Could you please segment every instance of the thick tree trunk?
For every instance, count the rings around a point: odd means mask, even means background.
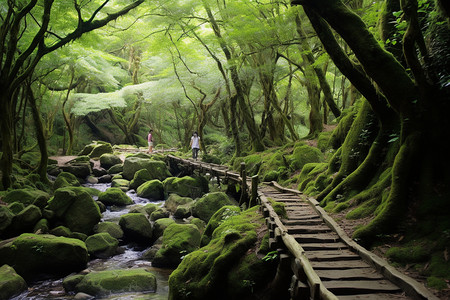
[[[2,181],[3,189],[6,189],[10,187],[12,182],[11,180],[13,160],[13,147],[12,134],[13,130],[12,125],[13,124],[12,119],[13,114],[9,105],[9,99],[7,94],[2,94],[0,97],[0,134],[2,145],[2,156],[0,161],[1,165],[2,177]]]

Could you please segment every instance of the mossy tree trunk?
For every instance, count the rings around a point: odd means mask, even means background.
[[[445,183],[450,177],[448,173],[449,161],[446,154],[446,140],[437,131],[448,132],[450,127],[444,112],[448,111],[448,101],[444,101],[448,95],[448,91],[429,79],[435,78],[423,64],[427,59],[427,50],[417,23],[417,0],[401,1],[404,17],[408,24],[403,43],[403,52],[414,79],[410,76],[405,68],[393,55],[382,48],[361,19],[339,0],[295,0],[292,4],[301,4],[330,56],[341,71],[354,85],[368,101],[378,120],[377,138],[361,163],[347,169],[345,178],[336,179],[321,195],[325,202],[332,201],[337,193],[336,187],[341,190],[352,188],[363,190],[370,181],[380,174],[379,170],[368,172],[384,161],[383,154],[387,151],[378,151],[383,147],[396,151],[392,164],[389,195],[380,206],[376,218],[368,225],[357,230],[354,236],[370,242],[377,234],[392,231],[408,210],[411,201],[427,201],[431,198],[449,194],[449,187]],[[328,25],[341,36],[351,49],[361,65],[351,62],[335,40]],[[343,147],[355,138],[350,129]],[[430,177],[434,183],[419,187],[419,182],[430,182]],[[418,199],[417,190],[422,190],[423,198]],[[341,151],[342,155],[352,155],[348,150]],[[418,163],[425,158],[428,164]],[[422,60],[417,57],[418,52]]]

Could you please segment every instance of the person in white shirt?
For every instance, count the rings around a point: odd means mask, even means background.
[[[192,149],[192,151],[193,159],[197,160],[198,152],[200,148],[200,137],[197,132],[194,132],[192,137],[191,138],[190,146]]]

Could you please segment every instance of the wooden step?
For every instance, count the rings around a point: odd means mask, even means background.
[[[365,262],[361,260],[342,260],[340,261],[312,261],[310,262],[314,270],[331,270],[329,269],[338,270],[355,269],[366,268],[370,268],[370,265]]]
[[[319,276],[322,281],[339,280],[379,280],[384,279],[382,275],[371,268],[362,268],[358,269],[334,270],[336,269],[330,270],[316,270],[317,275]]]
[[[287,229],[289,234],[310,233],[322,233],[331,232],[331,230],[328,226],[322,225],[296,225],[292,226],[286,226]]]
[[[293,220],[289,219],[284,221],[285,226],[304,225],[312,225],[323,224],[323,221],[319,218],[315,218],[317,219],[311,219],[301,220],[303,219],[297,220]]]
[[[305,252],[306,257],[311,261],[338,261],[347,260],[345,261],[352,260],[361,260],[361,258],[356,254],[351,251],[347,250],[326,250],[322,251],[309,251]]]
[[[364,294],[339,296],[339,300],[393,300],[406,299],[410,299],[410,298],[400,293],[399,294],[385,293],[378,293],[376,294]]]
[[[337,242],[339,241],[339,237],[335,234],[329,233],[319,233],[317,234],[294,234],[290,235],[301,245],[305,243],[328,243]]]
[[[348,249],[348,246],[345,244],[341,242],[336,242],[334,243],[313,243],[303,244],[302,247],[305,251],[324,250],[337,250]]]
[[[386,280],[372,281],[361,280],[351,281],[342,281],[334,280],[332,281],[324,281],[323,283],[325,287],[337,296],[342,295],[370,294],[377,293],[398,293],[402,290],[397,286]]]

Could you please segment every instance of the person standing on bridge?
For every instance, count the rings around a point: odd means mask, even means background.
[[[197,132],[196,131],[193,134],[192,138],[191,136],[190,148],[191,146],[192,150],[193,159],[197,160],[198,152],[200,148],[200,137],[199,137]]]
[[[148,149],[148,153],[152,153],[153,151],[153,142],[152,131],[154,130],[150,129],[148,135],[148,144],[149,148]]]

